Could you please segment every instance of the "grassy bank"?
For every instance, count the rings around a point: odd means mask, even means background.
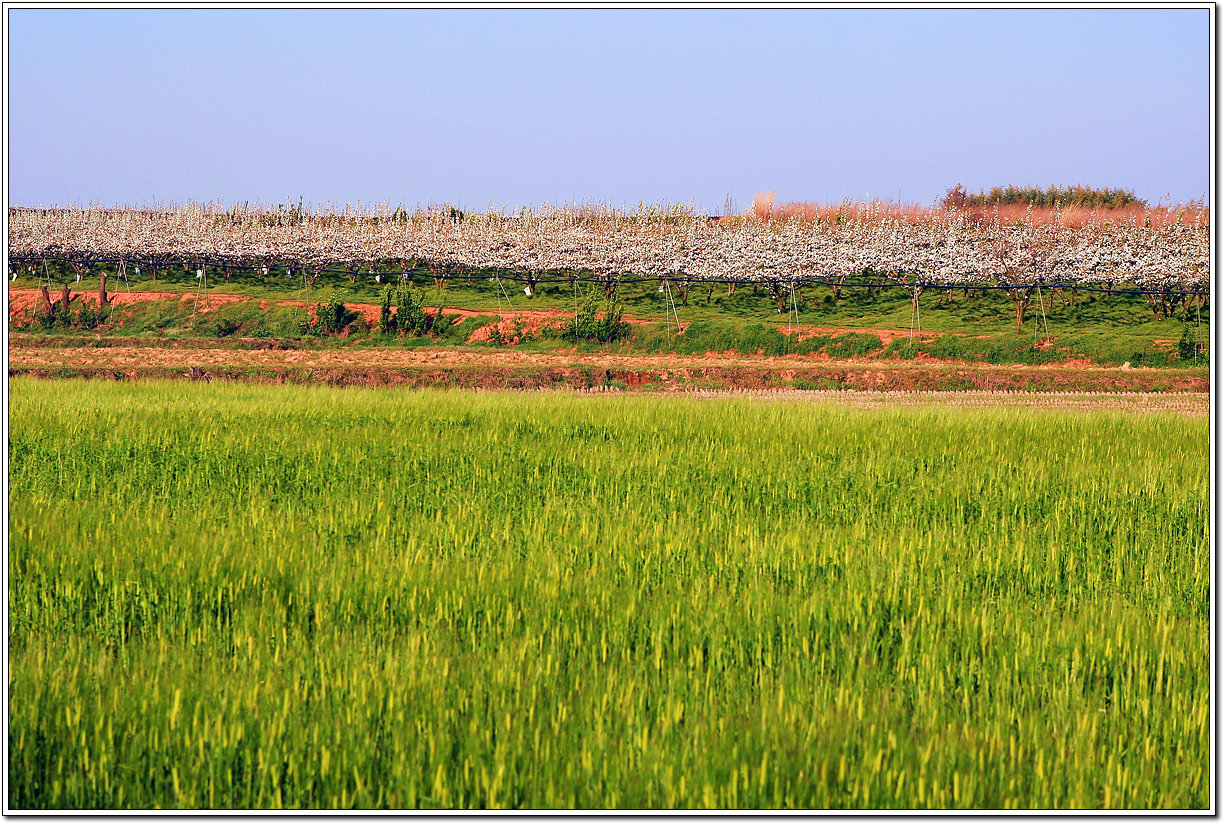
[[[1194,356],[1193,344],[1207,345],[1211,306],[1156,319],[1144,296],[1124,293],[1043,294],[1028,309],[1024,326],[1017,333],[1012,300],[1000,290],[930,290],[921,297],[917,316],[905,291],[895,288],[844,287],[810,286],[800,289],[794,304],[803,333],[787,336],[787,319],[765,287],[743,283],[730,295],[725,285],[692,288],[687,304],[676,307],[686,330],[680,335],[663,321],[670,309],[654,283],[624,283],[616,293],[626,316],[645,323],[626,324],[613,343],[580,342],[581,351],[704,353],[710,351],[781,355],[793,353],[895,359],[942,359],[989,363],[1049,363],[1084,360],[1099,364],[1182,368],[1203,365],[1204,355]],[[36,321],[17,321],[15,330],[64,339],[117,336],[153,339],[254,337],[302,340],[314,337],[303,330],[304,310],[280,303],[304,300],[302,284],[237,274],[232,283],[216,283],[213,290],[247,298],[195,314],[195,275],[171,268],[159,280],[134,283],[135,291],[167,291],[172,299],[124,305],[95,329],[48,327]],[[546,311],[572,316],[580,302],[572,285],[540,283],[530,299],[507,283],[506,291],[480,277],[450,281],[443,290],[419,273],[413,286],[425,307],[459,307],[480,315],[440,324],[424,337],[383,336],[371,329],[378,324],[359,320],[343,339],[324,337],[333,346],[463,346],[477,329],[513,310]],[[310,301],[378,305],[383,287],[366,275],[354,284],[338,271],[319,276]],[[538,329],[517,347],[530,351],[547,351],[566,344],[561,335]],[[96,281],[71,285],[85,295],[96,291]],[[28,278],[9,287],[32,288],[36,282]],[[111,292],[129,288],[111,278]],[[878,330],[901,330],[904,335],[878,334]],[[499,346],[485,341],[471,346]],[[577,292],[598,289],[580,285]]]

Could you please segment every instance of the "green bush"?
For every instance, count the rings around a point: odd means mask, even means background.
[[[947,191],[943,201],[944,205],[959,208],[1014,204],[1019,203],[1042,207],[1067,206],[1119,209],[1134,205],[1145,206],[1148,202],[1138,197],[1129,189],[1092,188],[1079,185],[1065,187],[1049,186],[1046,190],[1033,186],[994,186],[987,192],[980,190],[974,194],[958,184]]]
[[[1188,324],[1184,326],[1182,337],[1178,344],[1178,353],[1180,360],[1189,361],[1201,360],[1206,366],[1208,353],[1207,347],[1199,342],[1194,327]]]
[[[622,317],[623,311],[615,294],[609,299],[603,300],[603,317],[599,319],[598,314],[601,302],[596,291],[592,289],[583,300],[574,319],[567,324],[564,336],[567,340],[608,342],[616,339],[623,331]]]
[[[218,318],[211,326],[210,332],[216,337],[226,337],[239,330],[240,325],[232,320],[223,318]]]
[[[318,323],[318,331],[322,334],[337,334],[357,318],[358,314],[347,308],[340,300],[334,298],[327,303],[320,305],[316,311]]]
[[[386,286],[382,291],[380,302],[379,331],[385,335],[394,335],[398,333],[398,325],[397,320],[392,311],[392,306],[393,290],[391,286]]]
[[[89,304],[83,302],[77,312],[71,318],[72,325],[82,329],[91,329],[95,328],[105,320],[105,313],[100,310],[96,310]]]
[[[435,318],[424,310],[424,300],[410,285],[396,290],[395,301],[397,308],[394,320],[398,329],[403,331],[406,336],[420,336],[429,333],[433,328]]]

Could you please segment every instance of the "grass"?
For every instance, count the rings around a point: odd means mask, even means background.
[[[1201,332],[1194,317],[1155,320],[1142,296],[1080,294],[1072,307],[1046,294],[1044,316],[1034,302],[1022,333],[1016,335],[1010,299],[998,292],[922,296],[921,331],[935,334],[935,340],[909,339],[908,328],[918,325],[907,297],[898,290],[845,290],[837,301],[828,286],[803,289],[800,322],[805,328],[844,329],[797,342],[786,335],[787,324],[764,288],[741,286],[734,295],[692,292],[689,306],[679,309],[687,330],[680,336],[662,322],[663,307],[653,286],[635,284],[623,286],[622,301],[629,316],[659,321],[627,326],[623,338],[611,344],[582,344],[582,352],[659,353],[701,354],[710,351],[771,355],[825,353],[836,358],[871,355],[902,359],[926,356],[986,363],[1051,363],[1084,358],[1098,364],[1186,368],[1194,365],[1179,357],[1176,344],[1187,328],[1205,342],[1209,338],[1210,314],[1204,306]],[[302,340],[302,310],[275,304],[295,295],[236,283],[233,291],[253,298],[192,317],[192,302],[174,300],[139,303],[123,309],[131,315],[93,332],[59,328],[47,330],[34,323],[25,330],[50,342],[112,337],[157,339],[261,337]],[[419,283],[427,306],[456,305],[485,314],[440,327],[440,334],[417,339],[393,338],[356,330],[350,339],[313,339],[313,345],[350,346],[461,346],[479,326],[492,322],[508,304],[494,301],[483,284],[470,287],[456,283],[442,291]],[[314,289],[311,299],[376,303],[379,293],[345,283]],[[573,310],[565,301],[563,285],[540,285],[536,299],[515,301],[514,309]],[[550,351],[565,343],[556,336],[539,338],[516,347],[528,351]],[[903,330],[907,333],[886,348],[873,344],[871,329]],[[1036,347],[1048,331],[1053,343]],[[270,301],[266,309],[259,309],[258,298]]]
[[[1009,340],[1033,340],[1034,330],[1060,338],[1075,335],[1152,343],[1153,338],[1179,339],[1186,323],[1198,323],[1193,313],[1157,321],[1142,294],[1078,292],[1073,305],[1043,289],[1044,319],[1035,293],[1021,334],[1017,336],[1011,299],[1000,290],[931,290],[920,298],[921,328],[925,331],[992,335]],[[901,288],[844,287],[836,299],[830,286],[807,285],[798,291],[801,324],[843,328],[881,328],[907,330],[915,323],[908,295]],[[279,271],[261,279],[250,273],[237,272],[229,285],[220,280],[211,281],[212,292],[246,295],[254,301],[226,306],[208,314],[240,321],[249,331],[264,323],[273,333],[287,336],[300,334],[292,307],[276,307],[276,301],[304,299],[303,284]],[[676,298],[682,321],[710,321],[728,325],[759,323],[786,328],[786,316],[764,286],[741,284],[730,296],[724,283],[711,287],[695,284],[685,306]],[[494,314],[511,306],[483,274],[449,281],[445,289],[436,289],[427,272],[417,271],[412,279],[428,307],[448,305]],[[355,285],[339,270],[329,270],[320,275],[311,291],[311,301],[337,299],[349,303],[378,304],[383,286],[364,273]],[[511,281],[504,282],[515,310],[557,310],[572,315],[576,302],[575,290],[565,282],[539,284],[530,299]],[[665,298],[653,283],[622,283],[618,292],[627,315],[659,321],[660,332],[666,312]],[[195,292],[199,281],[180,268],[164,270],[158,281],[132,277],[132,291]],[[140,330],[150,332],[187,326],[191,302],[145,304],[143,310],[163,318],[161,328],[146,319]],[[68,283],[76,293],[97,293],[97,278],[75,285],[73,276],[51,271],[54,281]],[[38,283],[27,276],[8,286],[33,289]],[[1210,306],[1204,306],[1201,313],[1205,341],[1210,321]],[[107,283],[112,294],[126,288],[114,276]],[[259,298],[271,303],[265,311],[257,308]],[[601,289],[591,285],[580,285],[579,290]]]
[[[10,381],[9,800],[10,808],[782,808],[1205,808],[1209,802],[1209,578],[1207,421],[1169,415],[940,408],[871,411],[824,405],[630,396],[513,395],[169,383],[42,382],[20,378]]]

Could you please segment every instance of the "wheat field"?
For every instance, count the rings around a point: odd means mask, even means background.
[[[1207,808],[1210,800],[1209,495],[1207,418],[1159,412],[937,406],[855,409],[835,403],[549,393],[509,394],[175,383],[50,382],[10,380],[9,805],[13,810],[142,808],[899,809]]]

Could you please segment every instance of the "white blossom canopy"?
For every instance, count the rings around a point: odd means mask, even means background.
[[[590,278],[675,278],[691,281],[831,281],[874,273],[901,283],[940,286],[1116,285],[1130,282],[1144,289],[1203,292],[1210,287],[1209,227],[1204,211],[1187,220],[1165,212],[1163,220],[1094,218],[1076,227],[1059,222],[974,220],[964,213],[934,209],[916,218],[869,205],[825,218],[797,217],[763,220],[750,215],[715,219],[680,208],[639,207],[635,212],[588,206],[555,208],[547,205],[517,214],[463,212],[447,207],[407,212],[387,208],[303,211],[194,205],[150,210],[86,208],[9,209],[9,260],[56,258],[80,261],[197,262],[236,266],[263,265],[273,262],[296,267],[350,266],[383,261],[423,261],[435,266],[501,270],[533,279],[546,272],[581,272]]]

